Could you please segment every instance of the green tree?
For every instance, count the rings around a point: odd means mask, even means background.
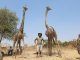
[[[11,39],[13,35],[17,32],[17,26],[18,18],[15,13],[10,11],[9,9],[4,8],[0,9],[0,44],[2,40],[2,38],[9,39]]]

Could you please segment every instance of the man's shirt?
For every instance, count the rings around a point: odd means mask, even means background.
[[[43,44],[43,38],[41,37],[37,37],[35,40],[39,46],[40,45]]]

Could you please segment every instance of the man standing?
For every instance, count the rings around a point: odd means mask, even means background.
[[[79,33],[77,40],[77,48],[79,55],[80,53],[80,35]]]
[[[1,49],[1,44],[0,46],[0,60],[3,60],[3,55]]]
[[[11,56],[13,53],[13,49],[10,45],[10,47],[8,51],[8,55]]]
[[[36,37],[35,42],[35,43],[37,50],[37,56],[40,55],[41,57],[42,53],[42,49],[43,43],[42,33],[38,33],[38,37]]]

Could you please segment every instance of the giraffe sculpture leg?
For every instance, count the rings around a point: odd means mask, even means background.
[[[20,54],[21,52],[21,41],[19,40],[17,40],[17,49],[16,47],[17,51],[17,54]]]
[[[57,48],[58,56],[61,57],[63,57],[61,55],[61,51],[60,46],[58,41],[57,44]]]
[[[56,48],[57,53],[59,57],[63,57],[61,55],[61,49],[60,45],[58,41],[55,41],[53,40],[54,43]]]
[[[21,41],[19,39],[18,45],[19,43],[19,49],[20,49],[19,53],[21,56],[22,50],[21,45]]]
[[[14,41],[13,45],[13,49],[15,47],[16,41]]]
[[[52,54],[52,42],[51,38],[48,37],[48,53],[50,57]]]
[[[16,46],[15,48],[16,41],[14,41],[13,46],[13,56],[15,56],[15,59],[17,54],[16,53]]]

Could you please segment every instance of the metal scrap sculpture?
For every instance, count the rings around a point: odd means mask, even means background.
[[[47,16],[49,11],[52,10],[49,6],[47,8],[46,6],[45,18],[45,24],[46,30],[45,34],[48,38],[48,55],[51,56],[52,54],[52,41],[56,42],[57,43],[57,47],[59,47],[59,44],[57,40],[57,36],[56,32],[53,27],[48,25],[47,22]]]
[[[21,40],[25,41],[24,40],[24,23],[25,17],[25,13],[28,8],[25,6],[23,8],[23,15],[21,25],[18,32],[13,36],[13,40],[14,44],[13,42],[13,47],[14,49],[16,42],[17,44],[17,49],[18,47],[20,51],[20,55],[22,51],[21,44]]]

